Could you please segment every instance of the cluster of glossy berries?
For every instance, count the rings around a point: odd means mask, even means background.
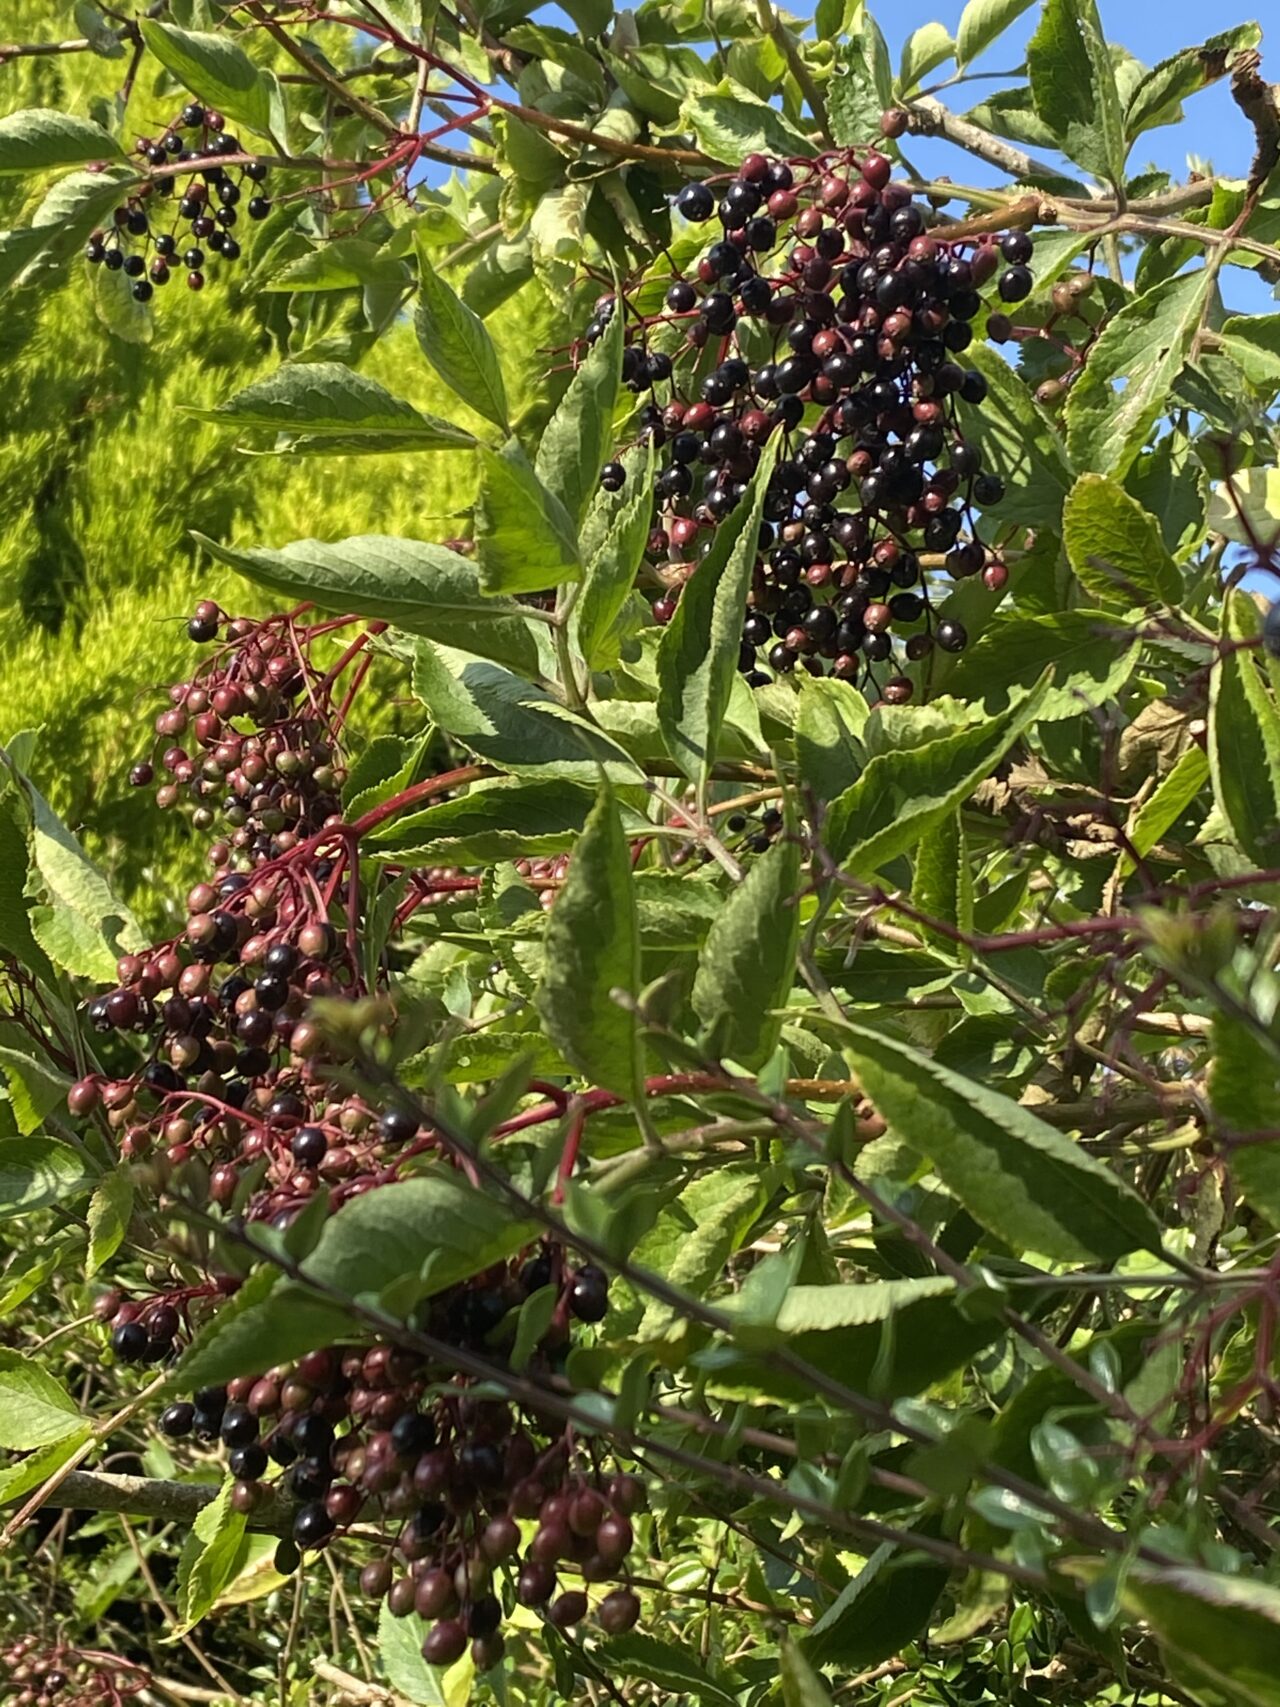
[[[1094,275],[1088,271],[1072,270],[1053,284],[1046,311],[1036,304],[1029,324],[1015,324],[1010,316],[995,312],[987,320],[987,335],[996,343],[1015,341],[1021,344],[1024,372],[1033,358],[1038,371],[1046,374],[1035,387],[1035,399],[1044,407],[1054,409],[1064,401],[1071,386],[1082,371],[1088,352],[1101,327],[1087,316],[1083,306],[1094,290]],[[1080,329],[1063,328],[1063,322],[1075,321]]]
[[[248,871],[286,854],[309,836],[340,819],[339,793],[346,775],[331,729],[330,678],[310,660],[313,647],[334,625],[325,621],[307,627],[280,616],[263,621],[227,617],[213,601],[202,601],[187,625],[190,638],[203,644],[222,640],[214,659],[192,679],[170,687],[168,708],[155,717],[156,756],[134,764],[128,780],[138,788],[157,782],[156,801],[163,810],[191,801],[195,829],[223,831],[209,851],[212,864]],[[257,732],[242,732],[246,720]]]
[[[567,1629],[587,1616],[587,1596],[578,1588],[559,1589],[557,1568],[589,1584],[616,1579],[633,1544],[631,1518],[644,1502],[635,1478],[576,1463],[571,1439],[493,1399],[474,1396],[462,1379],[404,1348],[379,1344],[316,1349],[291,1364],[203,1390],[164,1411],[160,1426],[169,1437],[221,1442],[227,1450],[234,1508],[251,1515],[267,1500],[282,1501],[290,1532],[276,1551],[277,1569],[292,1571],[305,1551],[322,1548],[359,1521],[361,1537],[382,1536],[360,1574],[361,1590],[400,1617],[414,1611],[432,1624],[422,1651],[430,1662],[447,1666],[469,1647],[484,1670],[501,1659],[504,1600],[542,1609],[553,1623]],[[558,1248],[544,1247],[432,1299],[421,1311],[423,1328],[448,1344],[480,1352],[500,1366],[514,1338],[517,1313],[527,1297],[554,1287],[554,1312],[526,1373],[533,1380],[562,1364],[574,1321],[596,1323],[608,1312],[608,1279],[591,1265],[571,1270]],[[634,1624],[640,1606],[632,1591],[621,1586],[603,1598],[595,1614],[603,1628],[616,1633]],[[538,1520],[526,1547],[520,1525]]]
[[[694,227],[718,218],[719,232],[687,274],[671,281],[661,314],[629,313],[623,376],[636,393],[653,393],[642,412],[644,435],[660,448],[649,556],[651,575],[664,586],[652,609],[659,623],[670,620],[681,588],[710,547],[711,535],[745,496],[766,440],[778,432],[783,440],[767,491],[752,590],[741,639],[741,668],[754,686],[797,668],[853,680],[883,665],[888,699],[908,698],[912,685],[897,663],[964,647],[968,638],[960,622],[935,617],[929,580],[940,571],[954,581],[980,574],[998,591],[1008,570],[978,534],[978,512],[1001,501],[1004,487],[964,432],[961,407],[981,405],[987,383],[964,359],[989,281],[1005,304],[1022,300],[1031,289],[1031,239],[1023,232],[948,243],[930,233],[930,211],[892,177],[889,159],[871,149],[795,164],[751,154],[730,182],[687,185],[675,207]],[[598,338],[616,305],[604,297],[585,335]],[[607,466],[604,483],[615,488],[626,478],[621,463]]]
[[[401,1107],[374,1108],[330,1082],[336,1046],[305,1013],[315,999],[349,997],[359,992],[344,933],[309,911],[307,880],[317,881],[314,862],[307,874],[283,869],[253,883],[236,873],[194,887],[188,896],[188,921],[182,937],[145,955],[125,955],[118,964],[119,988],[89,1004],[88,1021],[103,1038],[104,1073],[76,1082],[67,1098],[72,1112],[82,1117],[101,1109],[125,1159],[150,1166],[162,1191],[176,1173],[185,1199],[195,1195],[245,1218],[287,1226],[321,1189],[333,1208],[383,1181],[420,1135],[419,1118]],[[130,1318],[121,1355],[150,1358]],[[145,1320],[149,1341],[169,1336]],[[422,1133],[420,1148],[434,1141]]]
[[[151,1680],[145,1669],[110,1654],[41,1643],[36,1636],[28,1634],[0,1647],[0,1699],[10,1707],[97,1707],[123,1707],[124,1702],[148,1687]]]
[[[266,166],[254,160],[235,166],[218,165],[217,156],[241,156],[241,142],[226,129],[222,114],[194,102],[185,106],[175,123],[158,138],[138,138],[134,151],[153,174],[115,210],[111,227],[93,232],[84,251],[90,264],[121,272],[132,281],[133,298],[144,303],[176,275],[184,275],[189,289],[203,290],[210,256],[232,264],[243,252],[234,232],[243,211],[253,221],[265,219],[271,205],[265,192]]]

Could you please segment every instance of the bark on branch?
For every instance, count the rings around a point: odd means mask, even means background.
[[[187,1483],[129,1475],[73,1470],[50,1492],[43,1503],[49,1507],[96,1512],[115,1512],[133,1517],[190,1524],[220,1491],[216,1485]],[[280,1532],[288,1528],[293,1512],[293,1504],[263,1488],[260,1506],[248,1518],[252,1529]],[[17,1503],[17,1499],[2,1503]]]

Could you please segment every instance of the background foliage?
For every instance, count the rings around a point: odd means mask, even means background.
[[[1223,292],[1280,280],[1280,106],[1247,21],[1148,68],[1106,36],[1092,0],[1043,0],[1023,67],[987,77],[1019,0],[978,0],[911,35],[897,68],[860,0],[822,0],[811,24],[746,0],[542,12],[400,0],[328,8],[179,0],[132,13],[16,0],[0,27],[0,278],[5,284],[1,866],[0,1497],[6,1664],[62,1668],[62,1699],[526,1701],[1189,1702],[1270,1707],[1280,1699],[1274,1428],[1280,1116],[1275,963],[1280,740],[1274,621],[1280,314],[1232,315]],[[983,280],[969,390],[946,420],[1004,486],[971,522],[983,572],[925,553],[929,606],[898,625],[959,640],[823,674],[739,671],[744,614],[766,602],[757,526],[818,410],[773,435],[702,557],[683,560],[649,494],[672,453],[633,352],[670,354],[686,402],[712,367],[662,306],[719,232],[672,211],[688,181],[727,183],[752,151],[858,175],[874,143],[965,253],[1008,231],[1032,233],[1031,295]],[[588,1481],[635,1473],[648,1489],[624,1572],[642,1610],[634,1630],[589,1617],[545,1618],[498,1572],[508,1649],[434,1665],[427,1624],[356,1577],[388,1550],[379,1489],[332,1548],[289,1552],[299,1519],[282,1491],[241,1495],[216,1442],[153,1428],[160,1407],[335,1347],[385,1359],[386,1343],[425,1359],[412,1402],[456,1419],[501,1396]],[[247,153],[270,163],[273,207],[206,290],[138,303],[77,257],[104,216],[79,168],[112,157],[142,185],[158,172],[130,152],[192,97],[225,109]],[[220,641],[199,682],[229,682],[265,634],[296,650],[316,711],[269,708],[305,761],[213,869],[249,864],[268,889],[184,890],[207,871],[203,796],[161,817],[124,775],[177,734],[208,757],[227,734],[149,725],[211,631]],[[166,939],[225,996],[210,1035],[258,1011],[247,896],[262,940],[302,947],[264,1067],[151,1014]],[[1148,169],[1146,139],[1210,83],[1227,85],[1254,155],[1243,179]],[[304,1117],[359,1156],[334,1189],[293,1147]],[[983,162],[983,185],[938,182],[914,168],[924,136]],[[127,1328],[175,1320],[143,1376]],[[736,339],[757,369],[771,350],[740,322]],[[856,482],[840,512],[878,510]]]

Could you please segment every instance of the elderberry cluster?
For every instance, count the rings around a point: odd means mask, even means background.
[[[855,681],[878,666],[964,648],[968,637],[960,622],[935,617],[929,576],[942,569],[953,581],[981,573],[994,591],[1004,585],[1008,569],[978,535],[978,512],[1001,502],[1004,487],[964,432],[958,405],[980,406],[988,391],[982,374],[962,364],[982,305],[979,290],[995,276],[1000,300],[1017,303],[1032,290],[1027,233],[944,241],[928,230],[931,215],[875,149],[791,164],[752,153],[716,196],[706,182],[687,185],[675,207],[695,227],[717,215],[721,231],[687,275],[670,282],[663,313],[647,316],[629,304],[623,378],[637,394],[655,393],[642,412],[644,437],[659,447],[648,563],[664,589],[652,607],[658,623],[671,620],[681,588],[710,547],[712,533],[741,503],[768,437],[780,432],[783,442],[766,493],[752,588],[741,638],[740,668],[756,687],[797,668]],[[618,308],[603,297],[584,335],[594,342]],[[911,679],[892,672],[883,693],[891,701],[910,697]],[[610,463],[602,484],[616,491],[627,479],[622,463]]]
[[[36,1636],[29,1633],[0,1648],[0,1699],[9,1707],[122,1707],[123,1702],[148,1687],[151,1680],[144,1668],[106,1653],[78,1650],[64,1644],[42,1645]]]
[[[188,288],[198,291],[204,288],[209,255],[233,264],[243,251],[233,232],[240,219],[241,203],[251,220],[262,221],[272,207],[264,189],[268,167],[255,160],[234,168],[218,165],[213,157],[238,155],[243,151],[238,138],[226,130],[223,114],[191,101],[159,138],[138,138],[134,150],[144,164],[157,170],[115,210],[111,227],[93,232],[85,249],[86,261],[131,278],[133,298],[145,303],[177,273],[185,271]],[[209,162],[191,171],[193,162]]]
[[[213,601],[201,601],[188,624],[189,637],[201,644],[225,638],[214,660],[191,680],[175,684],[169,691],[170,707],[155,718],[155,734],[168,743],[156,756],[166,779],[156,790],[157,805],[168,811],[186,797],[194,803],[192,826],[201,831],[221,826],[226,834],[211,847],[212,864],[250,870],[289,851],[308,836],[339,819],[339,792],[346,776],[330,728],[327,676],[309,660],[316,629],[309,630],[280,617],[263,621],[228,618]],[[149,758],[132,766],[129,782],[136,787],[150,786],[156,779],[157,761]],[[241,726],[247,719],[259,733],[244,733]]]
[[[567,1629],[587,1616],[587,1596],[575,1588],[558,1592],[557,1565],[591,1584],[616,1579],[634,1542],[630,1519],[645,1503],[639,1482],[582,1456],[571,1432],[491,1398],[475,1397],[462,1378],[401,1347],[377,1344],[316,1349],[289,1365],[249,1375],[168,1406],[159,1422],[168,1437],[220,1442],[227,1450],[234,1508],[249,1515],[271,1494],[285,1500],[289,1532],[276,1551],[277,1569],[296,1570],[302,1551],[322,1548],[359,1521],[362,1541],[375,1533],[374,1554],[360,1569],[360,1590],[399,1617],[414,1611],[431,1623],[422,1652],[432,1664],[448,1665],[470,1647],[477,1666],[486,1670],[502,1658],[504,1603],[545,1609],[550,1622]],[[525,1372],[532,1379],[562,1365],[573,1321],[598,1322],[608,1310],[607,1279],[591,1265],[570,1270],[557,1246],[545,1246],[434,1298],[423,1309],[423,1331],[502,1363],[514,1340],[515,1311],[534,1293],[552,1285],[559,1291],[551,1321]],[[636,1622],[640,1602],[622,1586],[603,1598],[595,1614],[604,1630],[617,1634]],[[520,1523],[538,1520],[525,1547]]]

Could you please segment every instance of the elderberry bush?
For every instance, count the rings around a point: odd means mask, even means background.
[[[682,587],[747,489],[766,439],[777,432],[782,442],[766,494],[756,567],[742,634],[740,668],[753,687],[796,670],[878,683],[890,703],[909,699],[914,687],[899,663],[964,649],[969,637],[961,622],[936,616],[933,603],[940,574],[954,581],[980,574],[997,591],[1008,574],[999,554],[982,539],[981,513],[999,504],[1005,489],[965,433],[959,405],[981,406],[987,381],[962,361],[984,307],[980,289],[994,278],[1000,303],[1017,304],[1033,289],[1027,233],[946,241],[930,234],[932,213],[878,151],[869,149],[792,163],[752,153],[728,182],[690,184],[675,198],[678,211],[694,227],[715,223],[719,234],[666,292],[664,312],[647,317],[611,296],[600,299],[584,337],[592,344],[616,312],[627,315],[623,381],[644,398],[642,438],[660,448],[649,562],[666,587],[651,607],[659,624],[671,620]],[[609,463],[601,482],[612,491],[626,480],[622,463]]]

